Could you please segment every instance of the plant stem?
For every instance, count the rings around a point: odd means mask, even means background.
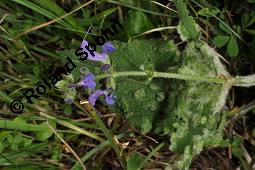
[[[193,75],[186,75],[174,73],[162,72],[156,72],[155,70],[153,77],[154,78],[170,78],[184,80],[189,80],[207,82],[214,83],[225,84],[227,81],[227,79],[214,77],[195,76]],[[147,73],[142,71],[127,71],[123,72],[115,72],[111,75],[112,74],[104,74],[96,76],[97,79],[100,79],[108,77],[115,77],[113,78],[119,77],[136,76],[147,76]]]
[[[172,78],[184,80],[189,80],[198,81],[214,83],[224,84],[228,81],[227,80],[219,77],[220,78],[216,77],[207,77],[199,76],[189,75],[185,75],[173,73],[159,72],[155,72],[154,75],[155,75],[154,77],[158,78],[162,77],[160,78]]]
[[[113,136],[103,122],[98,114],[95,109],[94,109],[90,111],[90,113],[100,128],[103,132],[107,139],[110,143],[111,146],[114,150],[118,158],[124,169],[126,169],[126,161],[124,155],[121,154],[121,150],[120,150],[119,146],[116,141],[115,141]]]
[[[83,100],[85,101],[80,101],[80,104],[84,105],[85,107],[81,109],[85,112],[91,113],[90,114],[93,119],[94,119],[101,130],[104,134],[107,139],[110,143],[111,146],[115,152],[120,162],[124,168],[125,170],[126,168],[126,162],[125,158],[123,154],[121,154],[120,146],[119,145],[112,134],[110,132],[103,122],[98,114],[98,111],[92,106],[91,106],[87,100]]]
[[[255,86],[255,75],[231,77],[220,76],[218,77],[203,76],[195,75],[188,75],[175,73],[163,72],[159,72],[155,71],[152,77],[155,78],[167,78],[172,79],[187,80],[194,81],[211,83],[224,84],[228,84],[231,86],[248,87]],[[126,71],[122,72],[115,72],[112,74],[103,74],[96,76],[96,79],[100,79],[110,77],[116,78],[117,77],[139,76],[145,76],[145,78],[148,74],[146,72],[142,71]]]

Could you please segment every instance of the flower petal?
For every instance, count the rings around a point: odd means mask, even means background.
[[[105,42],[103,46],[102,44],[102,52],[105,53],[110,53],[115,51],[116,49],[111,42],[106,42],[106,44]]]
[[[113,105],[116,101],[116,99],[117,97],[112,94],[109,94],[105,95],[106,104],[107,102],[109,105]]]
[[[95,92],[90,95],[88,99],[89,99],[89,103],[90,102],[92,106],[94,106],[96,101],[100,96],[105,95],[106,92],[101,90],[96,90]]]
[[[88,46],[88,41],[84,40],[83,40],[80,46],[80,48],[84,49],[82,50],[86,52],[88,56],[87,59],[93,61],[105,61],[107,57],[107,55],[103,53],[101,54],[97,53],[99,52],[94,51],[94,56],[92,56],[88,50],[87,51],[86,46]]]
[[[84,47],[88,45],[88,41],[84,40],[83,40],[80,46],[80,48],[85,49],[87,49]]]
[[[107,55],[103,53],[101,54],[97,53],[99,52],[94,52],[95,56],[93,56],[89,54],[88,53],[88,58],[86,59],[93,61],[105,61],[107,57]]]
[[[96,84],[94,80],[94,75],[91,73],[89,73],[86,75],[85,76],[81,81],[80,84],[84,86],[84,88],[88,88],[86,87],[93,89],[96,87]]]

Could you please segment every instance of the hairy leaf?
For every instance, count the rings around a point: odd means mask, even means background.
[[[178,11],[178,12],[180,18],[180,22],[177,28],[180,35],[183,41],[190,40],[196,40],[198,39],[200,35],[200,31],[199,31],[198,27],[195,22],[191,16],[189,16],[189,13],[183,0],[174,0],[174,2]]]
[[[224,120],[219,112],[220,112],[225,103],[229,88],[218,84],[207,83],[188,81],[181,81],[178,94],[175,97],[177,101],[175,106],[169,108],[170,116],[168,116],[169,122],[173,122],[172,117],[175,116],[176,121],[173,126],[177,129],[175,131],[171,136],[171,149],[177,152],[184,153],[183,159],[179,163],[179,167],[183,169],[187,168],[191,162],[193,156],[199,153],[203,150],[203,147],[221,143],[223,126],[220,126]],[[184,74],[200,76],[207,76],[216,77],[221,74],[228,75],[221,64],[220,66],[215,55],[210,54],[209,52],[214,52],[206,44],[200,43],[196,45],[190,42],[183,53],[183,63],[178,72]]]
[[[147,85],[145,77],[140,78],[134,77],[115,77],[116,91],[118,98],[116,108],[122,112],[130,124],[145,132],[153,131],[157,133],[171,136],[171,149],[180,153],[184,153],[183,157],[179,163],[179,167],[184,168],[188,167],[194,155],[200,153],[205,146],[209,146],[221,143],[224,119],[220,113],[219,113],[224,105],[230,87],[212,83],[207,83],[191,81],[175,80],[153,79],[151,83]],[[213,49],[203,42],[196,43],[189,43],[181,57],[175,53],[170,53],[166,43],[162,43],[153,41],[136,41],[127,44],[121,43],[117,43],[118,51],[111,55],[115,72],[126,71],[138,71],[141,65],[147,65],[153,61],[156,71],[166,72],[169,71],[191,76],[205,76],[216,77],[222,75],[228,76],[228,73],[220,62],[217,54]],[[175,52],[179,50],[175,49]]]
[[[115,79],[116,89],[116,95],[118,96],[117,109],[122,112],[127,120],[135,127],[140,129],[145,132],[149,132],[153,128],[153,124],[155,124],[163,113],[166,106],[165,100],[167,100],[167,92],[170,84],[174,82],[174,80],[163,80],[155,79],[150,83],[146,82],[146,77],[119,77]],[[155,70],[163,72],[169,70],[176,71],[177,67],[170,67],[173,66],[177,66],[180,58],[178,57],[179,53],[175,47],[173,47],[173,43],[168,43],[160,41],[134,41],[131,43],[126,44],[124,43],[114,43],[118,49],[116,52],[111,55],[112,63],[115,72],[128,71],[141,71],[141,67],[147,68],[152,62]],[[170,48],[172,44],[172,48]]]

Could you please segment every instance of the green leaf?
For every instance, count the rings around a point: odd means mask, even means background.
[[[6,137],[7,139],[7,136],[12,132],[8,131],[2,131],[0,134],[0,142],[2,142]]]
[[[23,142],[23,137],[21,135],[17,134],[16,133],[13,141],[13,143],[17,144],[21,144],[19,143]]]
[[[244,141],[243,138],[239,137],[240,138],[236,138],[232,143],[232,146],[235,147],[239,147],[243,142]]]
[[[229,40],[229,36],[217,35],[218,36],[214,37],[213,42],[214,45],[219,48],[223,47]]]
[[[44,128],[44,131],[40,131],[36,133],[37,139],[37,140],[44,141],[46,140],[53,135],[53,132],[47,124],[47,122],[42,122],[44,123],[40,124],[40,127]],[[49,120],[49,124],[54,128],[56,127],[56,125],[55,121]]]
[[[146,14],[137,10],[129,10],[129,18],[127,28],[128,33],[131,35],[139,34],[144,32],[152,28],[153,27],[150,19]]]
[[[225,26],[224,24],[220,22],[219,25],[220,29],[224,31],[230,35],[232,34],[232,32],[226,25],[228,25],[228,24],[224,22],[226,24]]]
[[[164,135],[171,135],[171,149],[176,152],[184,154],[183,158],[178,164],[181,169],[188,167],[192,160],[193,156],[201,152],[205,146],[209,146],[221,143],[225,117],[220,116],[219,112],[225,103],[229,88],[218,84],[202,83],[190,81],[154,79],[148,84],[146,82],[146,77],[116,77],[114,79],[116,86],[115,92],[118,99],[115,108],[123,114],[129,123],[144,132],[152,131]],[[205,76],[216,77],[222,74],[227,76],[228,73],[220,62],[217,53],[205,43],[197,42],[188,43],[186,48],[181,57],[178,54],[177,49],[173,51],[169,49],[169,45],[165,42],[153,41],[134,41],[131,43],[120,43],[114,42],[118,49],[117,51],[110,55],[113,62],[113,71],[117,73],[123,71],[138,71],[141,67],[145,68],[152,62],[156,71],[165,72],[169,71],[191,76]]]
[[[185,41],[189,39],[192,40],[198,40],[198,39],[200,35],[200,29],[199,31],[198,27],[193,19],[189,14],[188,10],[186,8],[186,4],[182,1],[184,0],[174,0],[174,2],[178,11],[178,12],[180,18],[180,22],[179,24],[181,28],[178,29],[178,31],[182,38],[183,37],[187,37],[182,40]]]
[[[170,95],[168,113],[160,125],[164,127],[165,131],[167,126],[171,130],[171,126],[175,129],[171,136],[171,145],[170,147],[173,151],[184,154],[182,159],[178,163],[179,169],[186,169],[192,161],[193,156],[199,153],[207,146],[218,145],[221,143],[222,139],[225,119],[218,114],[225,103],[229,88],[221,85],[194,82],[190,81],[183,82],[183,81],[178,82],[176,81],[172,88]],[[193,75],[216,77],[219,74],[228,75],[228,74],[217,57],[219,55],[205,43],[189,43],[182,55],[183,59],[182,64],[178,71],[179,73],[192,76]],[[170,123],[174,124],[170,125]]]
[[[23,138],[24,146],[25,147],[30,146],[32,144],[33,140],[33,139]]]
[[[220,147],[225,147],[223,148],[227,147],[231,147],[231,143],[228,143],[230,142],[226,140],[222,140],[220,144]]]
[[[248,14],[244,13],[246,14],[243,14],[241,19],[242,21],[242,28],[245,29],[246,28],[248,24],[250,19]]]
[[[244,157],[244,154],[241,148],[239,147],[232,147],[232,153],[235,157],[240,158]]]
[[[33,72],[36,77],[38,77],[40,73],[40,66],[38,65],[33,67]]]
[[[186,27],[182,26],[182,22],[180,21],[178,26],[177,24],[177,31],[179,34],[182,41],[189,41],[187,40],[191,38],[190,37],[189,32],[184,28]]]
[[[72,106],[69,104],[65,104],[64,107],[64,114],[69,115],[71,115],[72,111]]]
[[[143,159],[139,154],[135,153],[136,154],[132,154],[131,158],[127,161],[127,170],[138,170],[141,168],[139,168],[143,161]]]
[[[13,137],[10,133],[8,136],[7,134],[7,139],[8,143],[13,143]]]
[[[236,57],[238,54],[238,50],[239,52],[238,46],[236,40],[232,35],[228,43],[227,50],[228,53],[230,57]]]
[[[111,14],[117,10],[117,8],[110,8],[108,9],[103,11],[95,16],[94,16],[90,19],[97,21],[99,21],[106,18],[107,16]]]
[[[144,78],[138,77],[129,77],[127,82],[127,78],[123,77],[119,77],[114,79],[116,86],[115,92],[118,97],[117,103],[115,108],[123,113],[125,117],[129,122],[130,124],[144,132],[149,132],[152,128],[154,123],[156,123],[157,119],[161,119],[157,116],[161,111],[165,112],[162,108],[166,107],[164,101],[156,97],[159,96],[164,96],[168,95],[164,93],[164,89],[167,89],[171,83],[171,80],[164,80],[154,79],[149,85],[146,81],[146,75]],[[177,47],[175,50],[168,48],[174,44],[158,41],[148,40],[146,41],[134,41],[131,43],[126,44],[124,43],[114,42],[114,44],[118,50],[110,55],[112,60],[113,71],[119,72],[124,71],[140,71],[141,67],[146,68],[150,68],[151,64],[154,63],[154,69],[158,71],[166,71],[171,68],[171,65],[178,65],[178,59],[176,55],[178,52]],[[172,70],[177,70],[173,66]]]
[[[206,8],[204,8],[199,11],[198,12],[199,15],[207,17],[213,17],[217,15],[219,12],[220,14],[220,10],[217,8],[212,9]]]

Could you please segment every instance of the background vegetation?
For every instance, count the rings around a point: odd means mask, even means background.
[[[127,159],[127,166],[131,170],[141,167],[148,169],[169,169],[174,162],[179,159],[179,155],[169,150],[169,137],[142,133],[127,124],[125,119],[101,104],[95,106],[103,114],[102,121],[97,117],[88,117],[84,108],[80,105],[78,100],[72,105],[65,104],[61,93],[55,89],[51,89],[32,105],[25,104],[25,111],[21,114],[15,114],[10,111],[9,104],[15,99],[19,99],[28,88],[36,87],[43,78],[48,78],[56,71],[60,71],[64,69],[61,55],[57,51],[67,49],[76,49],[80,44],[88,28],[93,25],[93,29],[98,30],[109,27],[115,20],[119,20],[123,25],[125,29],[113,38],[123,42],[130,42],[136,39],[174,40],[180,49],[185,47],[176,30],[179,19],[174,2],[165,0],[158,1],[134,0],[94,0],[89,1],[79,0],[45,0],[41,1],[33,0],[0,0],[0,7],[0,101],[1,115],[0,126],[0,165],[2,169],[82,169],[80,161],[89,169],[123,169],[119,160]],[[255,73],[255,0],[187,0],[187,6],[189,11],[202,30],[203,40],[213,47],[223,56],[222,60],[232,75],[246,75]],[[234,169],[238,168],[247,169],[254,169],[255,157],[255,109],[255,92],[254,88],[232,88],[225,110],[230,110],[228,121],[225,127],[225,142],[221,146],[207,149],[194,158],[190,169]],[[113,143],[119,144],[122,148],[117,156]],[[88,40],[99,33],[98,32],[93,32],[88,36]],[[110,132],[107,137],[105,130]]]

